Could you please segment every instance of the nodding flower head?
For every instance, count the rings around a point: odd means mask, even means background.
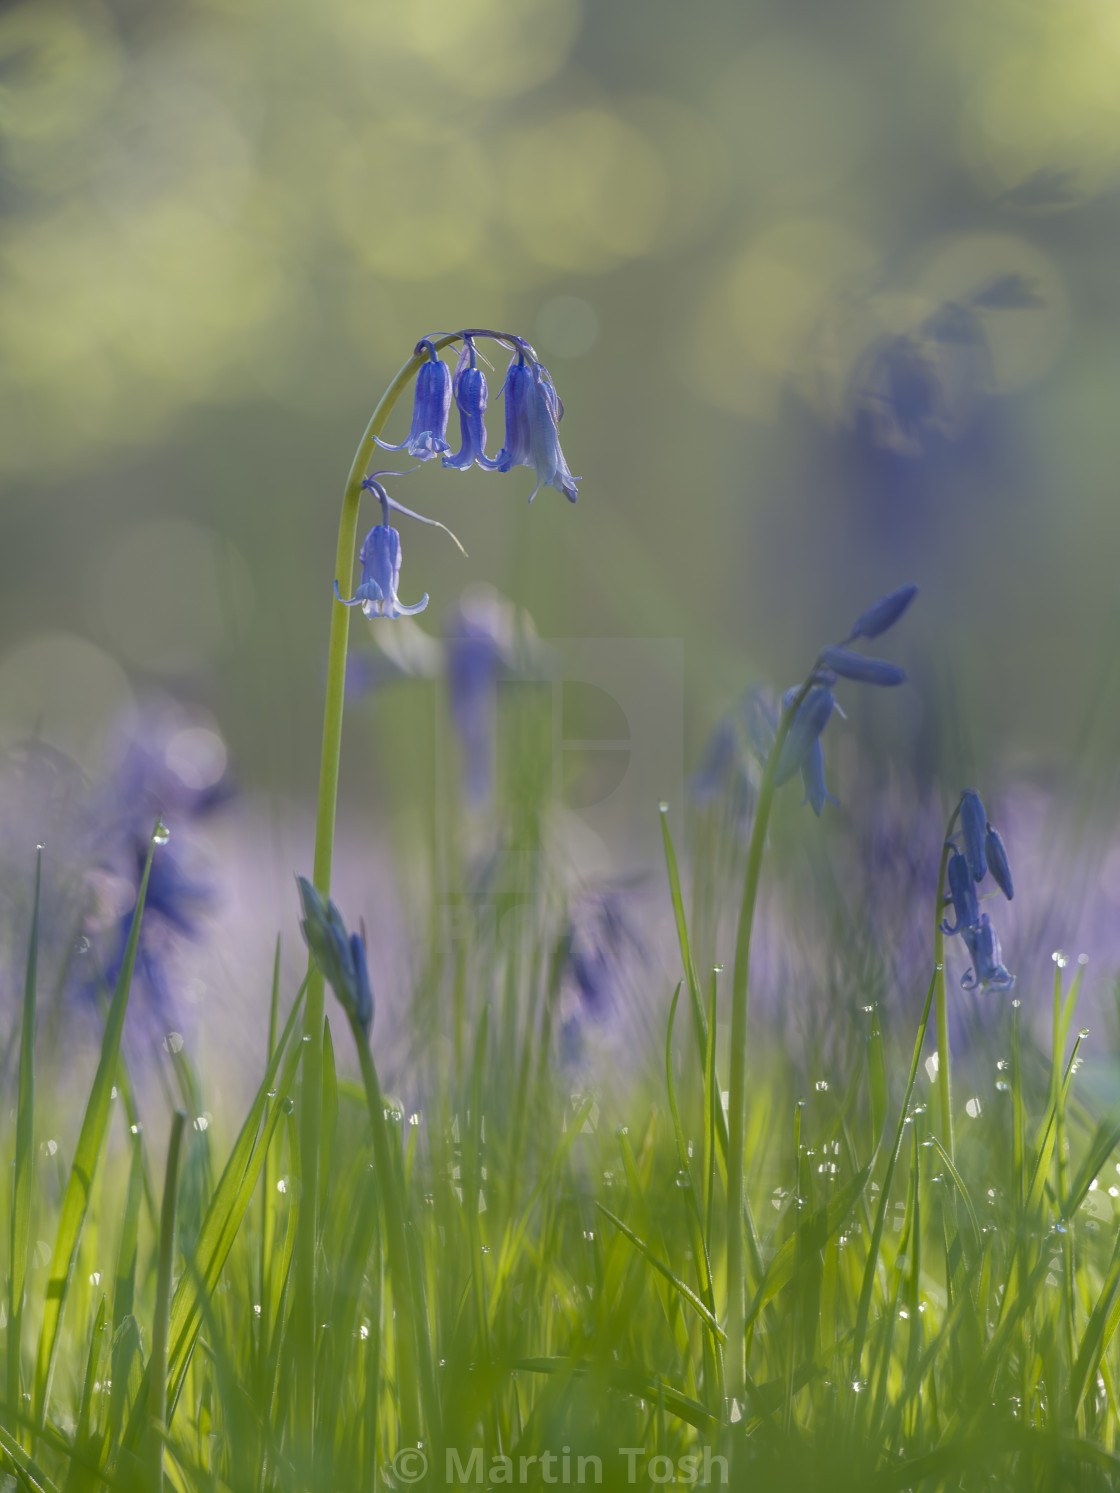
[[[965,855],[974,880],[978,882],[983,879],[988,869],[985,845],[987,819],[984,806],[976,789],[968,789],[962,794],[959,813]]]
[[[966,857],[958,850],[954,850],[948,861],[947,873],[950,895],[957,921],[952,927],[946,919],[941,926],[945,933],[955,935],[979,923],[979,906],[973,878]]]
[[[325,901],[317,890],[305,877],[297,877],[304,916],[300,923],[307,944],[322,973],[347,1013],[367,1038],[372,1026],[374,1010],[364,939],[360,934],[350,934],[334,901]]]
[[[526,465],[535,471],[537,481],[529,500],[533,500],[542,485],[552,485],[572,502],[577,500],[577,480],[572,477],[559,443],[558,426],[564,410],[547,369],[537,361],[527,362],[524,349],[520,349],[509,365],[503,387],[505,402],[505,441],[496,459],[497,470],[505,472],[518,465]]]
[[[426,592],[419,602],[411,606],[400,604],[397,593],[402,558],[399,534],[395,528],[382,523],[370,530],[362,545],[359,558],[362,566],[360,583],[352,599],[341,598],[336,581],[335,590],[337,598],[348,606],[361,605],[366,618],[381,617],[392,618],[415,615],[427,607],[429,598]]]
[[[818,742],[836,703],[830,689],[814,684],[809,689],[795,713],[783,744],[774,775],[774,785],[781,785],[798,772],[814,744]],[[783,709],[790,709],[800,691],[797,687],[787,691],[783,701]]]
[[[488,458],[485,453],[487,435],[484,418],[488,400],[488,392],[485,374],[477,365],[476,352],[472,338],[467,337],[464,342],[454,377],[454,399],[459,411],[461,438],[460,450],[454,455],[443,455],[442,466],[465,471],[476,463],[485,470],[495,470],[498,465],[497,458]]]
[[[961,981],[962,988],[969,990],[984,988],[1000,991],[1007,991],[1013,987],[1015,979],[1002,964],[1001,952],[998,938],[987,914],[983,912],[974,926],[964,928],[962,932],[973,962],[973,967],[965,973]]]
[[[446,435],[452,392],[452,376],[447,364],[437,355],[434,344],[425,338],[417,346],[417,350],[426,349],[429,358],[420,367],[416,376],[414,406],[409,434],[405,441],[392,445],[376,437],[378,445],[387,450],[405,450],[417,460],[426,461],[450,450]]]

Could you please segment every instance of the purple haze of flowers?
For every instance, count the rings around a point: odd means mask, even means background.
[[[980,916],[977,896],[973,879],[966,857],[959,851],[954,851],[948,862],[947,876],[951,898],[957,920],[955,926],[950,926],[947,920],[942,922],[942,929],[946,934],[955,935],[977,924]]]
[[[373,1021],[374,1007],[364,940],[360,934],[349,934],[338,908],[332,900],[325,902],[315,887],[301,875],[297,880],[304,915],[300,923],[305,939],[324,976],[347,1013],[368,1039]]]
[[[982,913],[977,924],[961,930],[973,962],[973,968],[966,972],[961,981],[962,989],[971,990],[981,986],[998,991],[1007,991],[1013,987],[1016,978],[1004,967],[998,938],[987,914]]]
[[[447,364],[438,356],[431,341],[424,339],[417,345],[417,351],[426,347],[429,359],[422,364],[416,376],[414,404],[409,435],[405,440],[394,445],[375,438],[383,449],[395,451],[405,449],[412,456],[421,461],[429,460],[450,450],[446,436],[452,393],[452,376]]]
[[[427,607],[429,599],[426,592],[420,602],[410,606],[400,603],[397,593],[402,557],[399,534],[395,528],[382,524],[371,529],[363,542],[359,556],[362,566],[360,583],[352,599],[343,598],[335,582],[335,594],[345,606],[361,605],[366,618],[383,617],[393,619],[417,614]]]
[[[535,473],[537,481],[528,501],[533,500],[542,485],[552,485],[573,503],[578,499],[577,480],[572,477],[559,443],[558,427],[564,410],[547,369],[538,362],[526,363],[524,350],[520,349],[508,368],[502,391],[505,399],[505,441],[496,459],[497,470],[505,472],[518,465],[529,466]]]
[[[466,337],[457,365],[454,382],[454,399],[459,412],[461,437],[460,450],[454,455],[443,455],[442,466],[465,471],[476,463],[485,470],[492,471],[498,469],[498,459],[486,457],[485,450],[487,436],[484,419],[488,400],[488,391],[485,375],[477,365],[474,342]]]
[[[974,880],[979,882],[987,872],[987,863],[985,845],[987,818],[983,804],[976,789],[968,789],[962,794],[960,806],[960,823],[965,855]]]

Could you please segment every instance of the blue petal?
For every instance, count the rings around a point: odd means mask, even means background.
[[[850,639],[877,637],[896,623],[917,595],[918,587],[912,583],[901,587],[881,598],[859,616],[851,632]]]
[[[976,790],[968,789],[962,795],[959,814],[965,855],[974,879],[979,882],[987,872],[985,847],[987,820],[983,804]]]
[[[780,786],[798,771],[806,755],[825,727],[831,714],[835,701],[830,691],[817,685],[810,688],[795,715],[783,744],[774,777],[775,786]],[[799,691],[787,692],[786,708]]]
[[[854,681],[887,687],[900,685],[906,681],[906,672],[900,667],[880,659],[862,655],[841,645],[825,647],[818,656],[825,667],[840,676]]]
[[[985,851],[988,869],[999,887],[1008,900],[1012,900],[1014,893],[1012,877],[1004,844],[997,830],[988,824],[985,840]]]

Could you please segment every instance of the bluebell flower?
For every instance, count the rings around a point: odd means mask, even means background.
[[[950,895],[957,921],[953,927],[946,920],[942,922],[942,929],[946,934],[955,935],[978,924],[980,915],[975,885],[966,857],[957,849],[949,858],[947,873]]]
[[[513,466],[524,465],[534,469],[537,481],[529,500],[533,500],[542,485],[552,485],[572,502],[577,500],[577,480],[572,477],[559,443],[558,426],[564,410],[547,369],[538,362],[527,362],[524,349],[520,348],[508,368],[502,391],[505,399],[505,441],[496,459],[497,470],[507,473]]]
[[[706,743],[700,764],[693,775],[690,784],[691,795],[699,804],[706,804],[724,792],[739,761],[739,732],[734,716],[724,715],[717,723]]]
[[[973,961],[973,968],[966,972],[961,981],[962,989],[971,990],[982,987],[998,991],[1006,991],[1013,987],[1015,979],[1002,964],[1001,952],[998,938],[987,914],[983,912],[975,926],[963,928],[962,933]]]
[[[985,851],[988,870],[1008,900],[1012,900],[1014,895],[1013,882],[1005,847],[1001,837],[996,829],[988,822],[985,840]]]
[[[822,686],[815,685],[810,687],[795,714],[783,744],[774,775],[774,782],[778,787],[798,772],[806,756],[825,728],[835,705],[835,699],[830,690]],[[800,691],[797,687],[787,691],[783,701],[783,708],[789,710]]]
[[[800,772],[806,796],[803,801],[811,805],[817,817],[820,817],[826,800],[837,805],[837,800],[828,792],[825,781],[823,750],[819,736],[810,747],[801,764]]]
[[[347,1013],[368,1039],[373,1020],[374,1010],[364,938],[358,934],[349,934],[338,908],[333,901],[325,901],[311,882],[302,876],[297,879],[304,915],[300,923],[305,939],[322,973]]]
[[[536,667],[536,631],[529,616],[520,612],[488,585],[469,587],[446,617],[444,643],[450,715],[462,748],[466,795],[477,804],[486,798],[492,784],[495,728],[496,688],[498,679],[514,666],[533,674]]]
[[[834,674],[854,681],[886,687],[898,686],[906,681],[906,673],[901,667],[880,659],[866,656],[840,645],[825,647],[819,655],[819,662]]]
[[[452,376],[447,364],[438,356],[431,341],[424,339],[416,348],[426,348],[429,356],[419,369],[416,378],[413,413],[408,437],[400,443],[393,445],[376,438],[378,445],[387,450],[407,450],[410,455],[421,461],[429,460],[450,450],[446,435],[452,392]]]
[[[981,881],[987,870],[985,843],[987,819],[983,804],[976,790],[968,789],[962,794],[959,813],[965,855],[974,880]]]
[[[445,454],[442,459],[443,466],[465,471],[476,463],[483,469],[491,471],[498,468],[498,459],[486,457],[485,450],[487,436],[484,419],[488,398],[488,388],[483,370],[477,366],[475,348],[472,340],[468,337],[464,342],[456,370],[454,382],[454,399],[459,411],[461,436],[460,450],[453,456]]]
[[[624,984],[628,966],[635,961],[644,962],[645,950],[640,931],[630,916],[625,888],[614,885],[582,897],[572,910],[565,934],[565,974],[579,1000],[581,1010],[601,1018],[613,1008]]]
[[[889,593],[860,615],[852,629],[848,641],[863,638],[872,639],[886,631],[898,621],[915,597],[918,589],[915,584],[907,584]]]
[[[335,584],[336,597],[346,606],[361,605],[366,618],[381,617],[393,618],[415,615],[427,607],[429,599],[426,592],[419,603],[410,606],[401,604],[397,592],[402,556],[399,534],[395,528],[382,523],[370,530],[362,544],[359,557],[362,566],[360,583],[352,599],[343,598]]]

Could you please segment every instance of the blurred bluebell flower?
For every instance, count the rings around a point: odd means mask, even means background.
[[[983,804],[976,789],[968,789],[962,794],[959,815],[965,855],[975,882],[982,880],[987,870],[985,843],[987,819]]]
[[[485,470],[498,469],[498,459],[486,457],[485,450],[487,436],[484,419],[488,400],[487,382],[483,370],[477,366],[476,351],[472,340],[468,337],[464,342],[454,377],[454,399],[459,411],[461,436],[460,450],[454,455],[443,455],[442,466],[465,471],[476,463]]]
[[[531,619],[487,585],[469,587],[448,614],[443,632],[450,715],[462,748],[465,786],[468,797],[476,803],[486,798],[492,784],[497,680],[513,668],[533,675],[539,661],[537,635]]]
[[[701,761],[690,781],[690,790],[693,798],[700,804],[706,804],[722,794],[727,787],[740,758],[739,732],[735,718],[730,714],[722,716],[712,731],[705,746]]]
[[[572,908],[566,933],[566,976],[584,1012],[599,1017],[606,1015],[614,1006],[625,982],[627,967],[634,962],[645,962],[645,948],[641,930],[631,916],[628,901],[630,889],[624,886],[609,886],[581,897]]]
[[[961,981],[962,989],[971,990],[982,987],[998,991],[1006,991],[1013,987],[1015,979],[1003,965],[998,938],[987,914],[982,913],[977,924],[963,929],[962,934],[973,960],[973,968],[966,972]]]
[[[915,584],[907,584],[885,595],[860,615],[852,629],[848,641],[861,638],[873,639],[889,629],[898,621],[916,596],[918,589]]]
[[[429,598],[426,592],[419,603],[410,606],[400,603],[397,593],[402,556],[399,534],[395,528],[382,524],[371,529],[363,542],[359,556],[362,566],[360,583],[352,599],[343,598],[335,584],[336,597],[346,606],[361,605],[366,618],[381,617],[393,618],[415,615],[427,607]]]
[[[1008,900],[1012,900],[1014,895],[1013,881],[1005,847],[999,832],[988,822],[985,840],[985,852],[988,870]]]
[[[822,649],[818,661],[835,674],[850,680],[885,687],[899,686],[906,681],[906,673],[901,667],[880,659],[866,656],[840,645],[833,645]]]
[[[975,885],[966,857],[959,850],[954,850],[948,861],[947,874],[950,896],[957,920],[955,925],[950,926],[947,920],[941,922],[944,933],[955,935],[978,923],[980,914]]]
[[[811,745],[802,762],[800,770],[805,793],[804,801],[811,805],[816,815],[820,817],[826,800],[836,805],[837,801],[827,790],[824,773],[824,761],[822,745],[819,736]]]
[[[300,923],[305,939],[321,971],[347,1013],[368,1039],[373,1020],[374,1010],[364,938],[359,934],[349,934],[339,910],[333,901],[325,901],[310,881],[300,875],[297,880],[304,915]]]
[[[416,459],[426,461],[450,450],[446,436],[452,393],[452,378],[450,368],[437,354],[433,343],[425,338],[416,348],[426,348],[429,357],[420,367],[416,375],[414,404],[409,434],[404,441],[394,445],[377,438],[377,444],[387,450],[405,450]]]
[[[774,783],[779,786],[798,772],[806,756],[825,728],[835,705],[835,699],[829,689],[815,685],[810,687],[794,715],[781,750],[774,775]],[[787,691],[783,701],[783,709],[789,709],[800,692],[798,687]]]
[[[577,500],[577,480],[572,477],[559,443],[558,427],[564,410],[547,369],[540,362],[526,361],[525,350],[520,348],[508,368],[502,391],[505,399],[505,441],[496,459],[497,470],[505,472],[518,465],[529,466],[535,473],[537,480],[529,501],[533,500],[542,485],[552,485],[572,502]]]

